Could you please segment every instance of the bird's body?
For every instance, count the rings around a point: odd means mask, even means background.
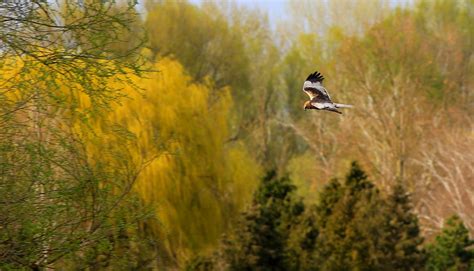
[[[325,110],[335,112],[341,114],[343,113],[338,110],[338,108],[351,108],[352,105],[333,103],[326,89],[322,86],[322,82],[324,78],[319,72],[315,72],[310,74],[304,83],[303,87],[303,91],[310,97],[310,100],[305,102],[304,107],[305,110],[308,109]]]

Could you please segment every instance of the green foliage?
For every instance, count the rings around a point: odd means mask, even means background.
[[[17,267],[26,267],[33,268],[51,265],[79,250],[87,254],[90,247],[94,246],[96,242],[102,243],[102,238],[121,228],[112,224],[109,218],[125,215],[126,207],[137,199],[132,196],[124,197],[129,191],[137,175],[124,175],[125,169],[118,166],[113,170],[101,163],[88,161],[88,155],[80,145],[72,140],[79,140],[70,134],[67,141],[62,134],[56,135],[48,133],[50,139],[60,143],[56,145],[49,144],[34,136],[20,143],[14,142],[18,147],[13,150],[4,149],[0,153],[3,163],[0,191],[2,198],[0,213],[0,223],[2,230],[0,234],[0,266],[12,264]],[[102,149],[103,158],[108,150]],[[133,214],[128,214],[131,220],[135,219]]]
[[[472,247],[474,240],[469,238],[469,232],[459,217],[455,215],[448,219],[441,233],[436,237],[435,241],[427,246],[428,258],[426,266],[428,270],[438,271],[445,270],[474,270],[474,250]]]
[[[380,193],[357,163],[353,163],[342,187],[335,179],[322,191],[316,210],[316,217],[318,221],[319,233],[312,261],[318,263],[322,270],[417,270],[423,265],[424,261],[423,253],[418,248],[422,241],[420,236],[416,217],[411,211],[408,199],[400,185],[396,187],[393,194],[386,199]]]
[[[224,245],[224,258],[228,265],[228,270],[289,270],[292,264],[289,256],[288,241],[290,233],[304,210],[304,205],[301,200],[294,198],[294,192],[295,188],[287,177],[277,178],[274,172],[269,172],[262,182],[254,196],[253,202],[251,208],[243,214],[233,235],[223,241]]]
[[[418,218],[413,212],[409,196],[404,187],[401,183],[397,183],[386,200],[384,224],[381,225],[383,233],[380,249],[383,258],[380,262],[382,267],[397,270],[418,270],[422,268],[426,257],[424,251],[419,248],[423,241],[418,223]]]
[[[319,236],[318,218],[314,206],[309,206],[299,218],[294,220],[288,244],[289,250],[288,258],[289,260],[289,270],[319,270],[320,265],[315,257],[315,251],[317,248],[317,239]]]
[[[187,271],[203,271],[220,270],[216,267],[216,263],[213,258],[207,257],[196,256],[187,263],[185,269]]]
[[[117,99],[123,95],[120,90],[131,78],[143,71],[136,47],[122,50],[122,54],[110,50],[117,44],[117,33],[126,33],[133,18],[130,14],[134,8],[133,4],[115,9],[116,5],[110,2],[84,1],[65,1],[43,1],[0,2],[0,70],[0,169],[0,259],[0,268],[35,269],[52,267],[79,251],[86,256],[95,245],[102,252],[109,247],[106,236],[115,234],[126,226],[122,223],[115,224],[114,219],[127,215],[130,222],[139,219],[133,214],[124,213],[128,206],[133,206],[136,199],[130,192],[139,170],[128,158],[123,146],[133,144],[132,139],[115,134],[108,134],[122,142],[121,146],[102,145],[97,147],[102,159],[94,159],[90,149],[95,138],[89,126],[91,119],[103,115]],[[79,131],[74,129],[81,125],[83,129]]]
[[[186,2],[167,1],[149,2],[147,6],[147,15],[145,23],[149,39],[149,46],[154,54],[163,57],[174,57],[184,65],[194,79],[201,81],[210,76],[219,88],[228,85],[238,89],[248,86],[248,58],[244,51],[244,41],[239,32],[232,28],[219,9],[215,9],[208,12],[201,8]]]
[[[427,257],[421,246],[420,228],[440,220],[447,210],[456,210],[466,223],[467,229],[458,218],[452,218],[441,235],[427,249],[429,270],[472,269],[472,243],[467,235],[472,225],[472,154],[466,151],[471,144],[474,22],[474,1],[421,0],[394,7],[392,1],[294,1],[288,4],[290,18],[269,20],[265,13],[227,2],[203,1],[199,5],[186,1],[145,1],[144,9],[134,9],[135,1],[2,1],[0,11],[0,269],[30,268],[87,269],[177,269],[194,254],[207,255],[190,261],[189,270],[421,270]],[[357,105],[343,116],[300,110],[306,96],[301,90],[302,79],[317,68],[327,78],[324,82],[334,100]],[[138,79],[144,67],[138,47],[144,43],[143,36],[148,36],[145,53],[155,72]],[[366,173],[355,162],[344,180],[333,179],[323,187],[327,179],[342,176],[350,158],[369,166]],[[261,167],[277,171],[266,177],[252,199]],[[295,196],[296,188],[287,177],[277,177],[289,170],[307,206]],[[416,210],[421,220],[420,227],[405,187],[415,195],[415,206],[430,206]],[[224,232],[222,251],[209,255]],[[235,217],[247,204],[251,205],[239,220]]]
[[[377,219],[380,214],[376,208],[381,201],[378,190],[374,186],[367,178],[366,174],[361,170],[357,163],[353,163],[350,171],[346,178],[344,185],[340,188],[333,183],[323,193],[317,209],[322,213],[316,213],[320,219],[320,234],[317,241],[315,258],[320,262],[322,270],[346,269],[350,268],[361,269],[370,268],[374,264],[369,261],[370,247],[376,240],[371,238],[372,234],[368,235],[366,231],[373,230],[368,227],[371,219]]]
[[[343,191],[342,187],[340,183],[337,179],[333,179],[326,185],[325,185],[319,195],[319,201],[317,205],[316,204],[316,209],[318,217],[318,222],[320,226],[325,227],[329,218],[332,214],[334,210],[335,206],[339,201],[343,195]]]
[[[285,178],[275,178],[273,173],[269,173],[255,194],[251,208],[245,212],[231,235],[223,238],[223,245],[219,252],[208,258],[198,258],[189,265],[190,270],[199,270],[205,266],[213,270],[419,270],[424,267],[425,255],[420,247],[423,240],[420,234],[417,218],[412,212],[409,198],[401,183],[395,186],[392,193],[383,197],[358,164],[354,162],[343,184],[334,179],[324,187],[319,196],[318,204],[307,207],[299,200],[295,200],[293,195],[295,187]]]
[[[108,104],[122,96],[118,88],[111,87],[110,81],[128,81],[130,75],[144,72],[143,62],[139,61],[139,48],[135,46],[118,52],[114,49],[124,42],[117,36],[131,32],[129,27],[137,17],[131,15],[134,11],[134,4],[119,6],[113,2],[86,1],[82,4],[76,1],[64,0],[57,3],[40,1],[0,3],[0,13],[3,19],[0,23],[0,33],[2,53],[0,59],[2,90],[0,97],[2,104],[2,116],[6,115],[28,106],[32,100],[39,99],[55,109],[73,110],[79,107],[75,94],[86,93],[94,106],[89,110],[96,113],[108,108]]]

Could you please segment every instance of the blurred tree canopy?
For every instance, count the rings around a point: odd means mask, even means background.
[[[358,1],[288,1],[284,17],[270,19],[264,11],[251,9],[233,2],[150,0],[137,6],[135,1],[60,1],[3,1],[0,10],[0,269],[105,269],[280,270],[401,270],[436,270],[472,268],[469,232],[473,233],[474,158],[472,129],[473,105],[473,1],[421,0],[396,3],[388,0]],[[316,69],[321,72],[333,100],[356,105],[342,116],[300,110],[307,96],[300,90],[304,79]],[[441,233],[446,218],[458,214],[447,222]],[[261,172],[273,172],[264,179]]]
[[[278,179],[271,173],[264,178],[254,196],[252,204],[241,216],[240,222],[235,225],[235,230],[223,237],[221,245],[213,255],[206,257],[197,257],[187,265],[187,270],[419,270],[424,269],[426,258],[417,218],[413,212],[409,197],[401,184],[397,184],[389,195],[382,195],[357,163],[353,163],[343,184],[335,178],[325,186],[319,195],[320,202],[307,206],[294,193],[295,187],[289,178],[285,177]],[[462,238],[455,237],[457,242]]]
[[[474,250],[472,247],[474,240],[470,239],[468,230],[458,216],[453,216],[448,219],[441,233],[436,237],[435,242],[427,247],[427,251],[429,256],[427,264],[427,270],[471,270],[474,266]]]
[[[137,48],[130,48],[120,54],[107,49],[118,42],[117,35],[126,31],[131,19],[128,15],[134,8],[134,4],[117,8],[111,3],[64,1],[55,3],[43,1],[5,1],[0,4],[0,123],[1,128],[0,139],[0,229],[0,269],[38,269],[52,266],[70,254],[78,251],[85,252],[93,245],[101,242],[105,236],[127,226],[115,224],[115,220],[126,207],[135,205],[137,198],[129,194],[138,172],[122,154],[109,152],[108,146],[101,146],[102,157],[108,157],[115,161],[113,168],[108,166],[106,160],[92,159],[82,135],[90,131],[87,127],[88,120],[97,117],[122,95],[119,87],[113,87],[109,83],[129,84],[131,76],[138,75],[147,68],[139,61]],[[76,133],[73,128],[75,123],[84,123],[82,133]],[[139,213],[129,215],[131,220],[140,217]]]
[[[250,197],[260,173],[260,168],[248,154],[242,144],[225,145],[228,135],[228,115],[232,109],[231,97],[227,89],[215,90],[213,83],[201,84],[192,83],[190,76],[184,73],[183,68],[178,62],[168,59],[160,59],[154,68],[159,71],[135,83],[143,89],[141,93],[135,92],[133,88],[126,89],[129,99],[114,110],[109,119],[101,129],[108,129],[110,122],[124,127],[137,138],[137,146],[130,146],[129,152],[138,165],[143,158],[150,162],[136,182],[136,190],[145,202],[155,207],[157,221],[146,226],[153,230],[153,237],[162,241],[163,258],[174,263],[182,261],[194,253],[207,248],[216,243],[221,233],[229,227],[229,218],[238,213]]]

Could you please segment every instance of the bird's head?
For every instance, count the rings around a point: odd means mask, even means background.
[[[304,110],[311,109],[312,108],[311,101],[306,101],[304,104]]]

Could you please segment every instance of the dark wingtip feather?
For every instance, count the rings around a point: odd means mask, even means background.
[[[315,71],[315,72],[309,75],[306,80],[312,82],[321,82],[325,79],[324,78],[319,72]]]

